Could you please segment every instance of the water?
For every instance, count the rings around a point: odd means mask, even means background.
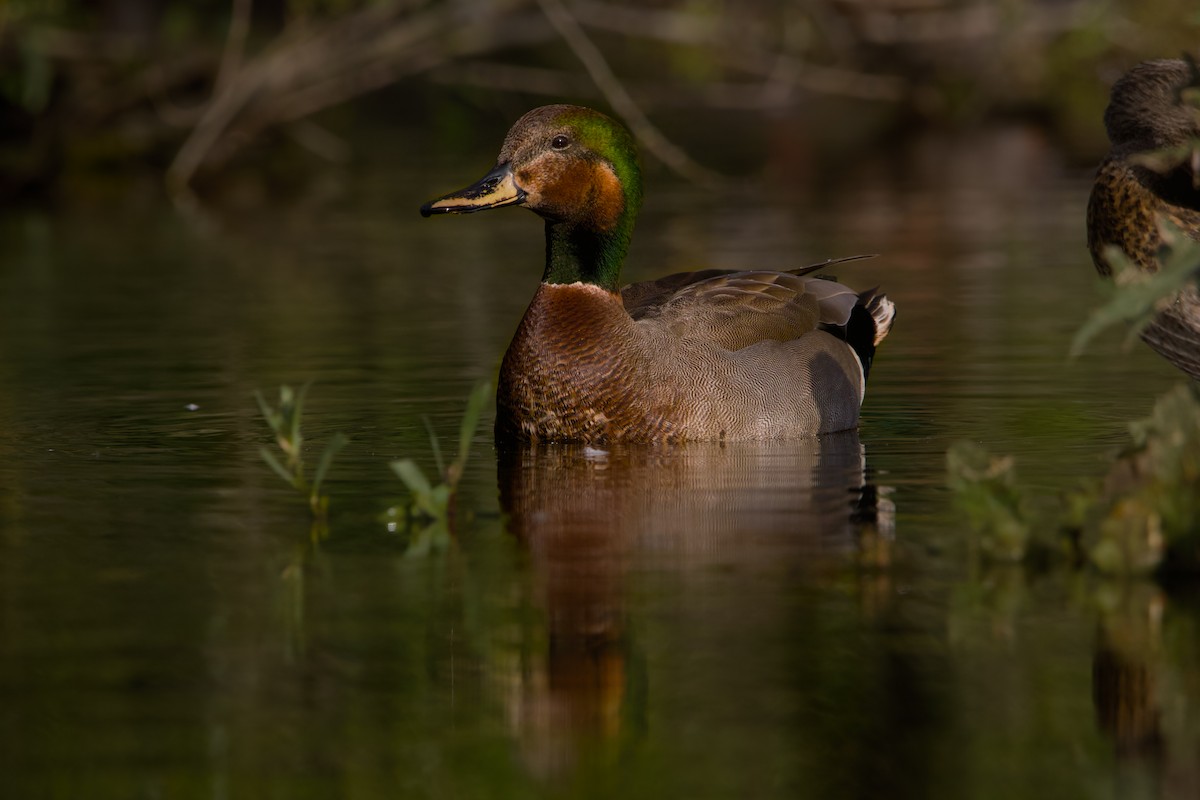
[[[483,173],[492,153],[421,160],[369,151],[364,167],[291,202],[226,206],[205,226],[178,217],[147,187],[81,189],[55,208],[9,209],[0,229],[0,771],[4,797],[879,797],[1182,797],[1196,794],[1200,680],[1195,592],[1148,583],[1107,583],[1083,572],[983,568],[971,556],[964,524],[943,487],[944,450],[961,437],[1016,456],[1021,477],[1048,504],[1076,479],[1101,474],[1132,420],[1181,377],[1140,344],[1124,353],[1114,335],[1069,361],[1067,343],[1098,298],[1082,237],[1087,171],[1071,169],[1035,132],[1013,129],[921,141],[839,166],[771,156],[764,181],[711,193],[653,172],[627,275],[632,281],[684,268],[796,266],[833,255],[876,252],[882,256],[835,270],[851,286],[883,285],[900,309],[895,331],[878,353],[860,433],[813,442],[669,448],[547,446],[496,453],[485,429],[474,438],[453,546],[423,557],[378,517],[403,494],[386,463],[404,455],[433,466],[423,415],[449,446],[472,384],[492,374],[540,274],[541,224],[522,211],[420,221],[416,206]],[[331,472],[331,534],[314,543],[305,506],[261,463],[256,448],[270,442],[251,393],[314,380],[304,429],[314,454],[338,430],[353,439]]]

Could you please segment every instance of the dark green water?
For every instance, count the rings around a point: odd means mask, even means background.
[[[1008,131],[906,146],[827,176],[814,164],[772,161],[765,181],[714,194],[653,173],[627,277],[634,280],[685,268],[790,266],[863,251],[883,254],[838,271],[851,286],[883,284],[900,309],[896,329],[878,354],[859,435],[806,443],[665,449],[549,447],[498,456],[485,429],[475,439],[451,549],[420,557],[377,516],[402,494],[386,463],[404,455],[433,464],[422,416],[450,443],[471,385],[492,374],[540,274],[541,223],[518,209],[455,219],[419,220],[419,202],[476,178],[493,157],[379,160],[297,200],[216,212],[216,227],[198,227],[174,213],[151,188],[78,192],[55,208],[5,210],[0,224],[0,796],[17,798],[732,797],[1192,797],[1200,788],[1200,598],[1182,589],[1102,581],[1085,573],[984,569],[971,559],[964,527],[943,486],[944,449],[961,437],[1016,456],[1022,478],[1046,498],[1103,469],[1133,420],[1180,377],[1140,344],[1124,354],[1113,336],[1072,362],[1066,346],[1098,296],[1082,239],[1088,176],[1070,171],[1035,133]],[[331,472],[331,534],[313,545],[306,508],[258,459],[269,439],[251,392],[314,380],[304,429],[315,451],[337,430],[353,439]]]

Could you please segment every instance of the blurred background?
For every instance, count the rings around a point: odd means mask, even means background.
[[[724,174],[741,175],[853,153],[922,130],[972,128],[1015,119],[1035,125],[1077,164],[1093,164],[1106,148],[1100,121],[1110,83],[1133,63],[1148,57],[1175,57],[1196,45],[1200,14],[1192,0],[820,0],[793,3],[780,0],[477,0],[9,0],[0,7],[0,199],[61,190],[83,176],[144,171],[165,178],[172,192],[219,191],[237,173],[290,191],[318,171],[361,157],[363,139],[412,125],[462,150],[482,120],[511,119],[532,105],[562,98],[612,108],[630,100],[685,152]]]

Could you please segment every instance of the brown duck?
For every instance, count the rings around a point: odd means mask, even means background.
[[[641,202],[641,180],[636,147],[627,129],[604,115],[583,107],[555,105],[538,108],[524,115],[507,134],[495,167],[477,183],[422,206],[422,214],[471,212],[510,205],[523,205],[545,218],[546,260],[542,281],[503,359],[497,393],[496,435],[530,440],[659,442],[803,437],[855,428],[875,347],[891,328],[895,306],[876,290],[859,294],[836,282],[806,275],[821,265],[791,272],[707,270],[620,287],[619,278]]]
[[[1181,148],[1200,137],[1200,112],[1181,100],[1181,91],[1195,82],[1189,65],[1181,60],[1154,60],[1137,65],[1114,84],[1104,120],[1112,148],[1100,167],[1088,204],[1088,246],[1097,269],[1107,276],[1111,270],[1104,257],[1105,247],[1116,246],[1143,271],[1154,272],[1159,268],[1158,256],[1163,243],[1158,221],[1164,217],[1191,238],[1200,241],[1200,165],[1197,160],[1200,150],[1192,149],[1193,156],[1163,173],[1138,162],[1139,154],[1167,148]],[[1194,286],[1179,292],[1142,333],[1142,338],[1165,358],[1192,377],[1200,380],[1200,296]]]

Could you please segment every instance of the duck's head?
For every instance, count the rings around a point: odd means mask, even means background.
[[[641,202],[641,181],[637,150],[632,137],[623,125],[592,109],[568,105],[550,105],[531,110],[517,121],[506,136],[495,166],[476,183],[421,206],[421,215],[468,213],[515,204],[533,210],[547,220],[548,256],[546,279],[551,282],[583,281],[615,286]]]
[[[494,168],[472,185],[425,204],[421,209],[423,217],[439,213],[467,213],[510,205],[522,205],[550,220],[605,232],[616,227],[624,215],[637,212],[641,196],[641,182],[636,149],[631,136],[623,126],[593,109],[567,105],[549,105],[532,110],[520,118],[508,132]]]
[[[1124,152],[1140,152],[1181,145],[1200,135],[1200,112],[1183,98],[1182,93],[1191,90],[1200,91],[1200,84],[1191,64],[1179,59],[1161,59],[1144,62],[1134,67],[1113,85],[1109,106],[1105,113],[1105,126],[1114,148]]]

